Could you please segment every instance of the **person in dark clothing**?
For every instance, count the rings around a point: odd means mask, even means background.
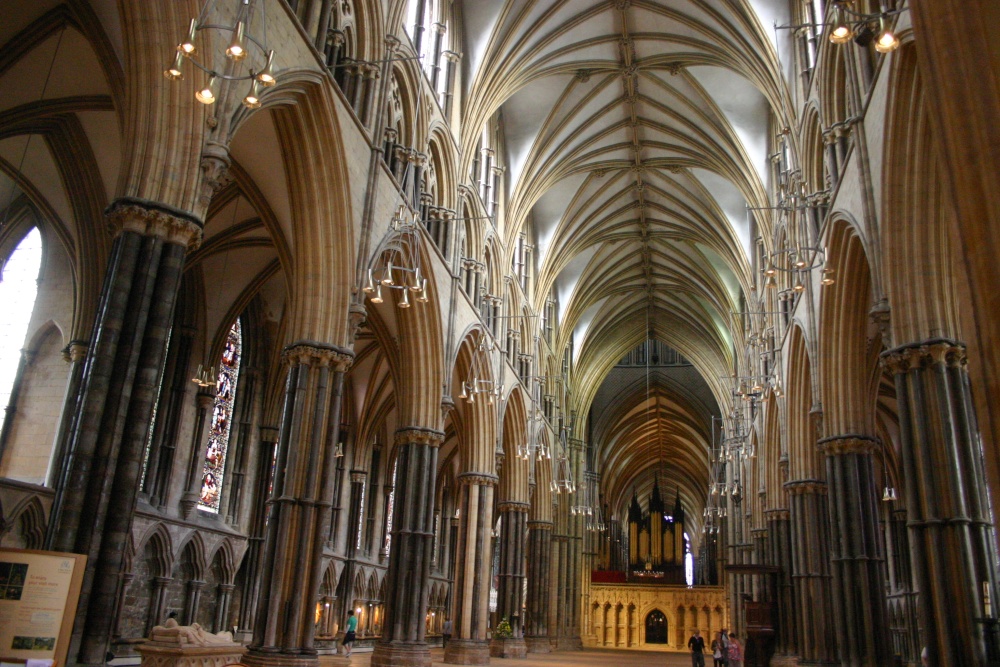
[[[701,637],[700,630],[695,629],[693,636],[688,640],[688,646],[692,653],[692,667],[705,667],[704,657],[705,643],[704,639]]]

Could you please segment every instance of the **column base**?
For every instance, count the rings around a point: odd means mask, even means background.
[[[431,667],[431,659],[429,647],[426,643],[412,643],[393,642],[389,643],[376,643],[370,662],[371,667]]]
[[[527,646],[523,637],[512,637],[503,639],[493,639],[489,645],[489,653],[490,657],[513,659],[526,659],[527,655]]]
[[[583,649],[582,641],[580,637],[576,636],[561,636],[557,638],[556,649],[560,651],[575,651]]]
[[[548,637],[544,636],[538,636],[536,637],[525,637],[526,648],[529,653],[550,653],[552,649],[551,643]]]
[[[487,641],[467,639],[451,639],[445,648],[444,655],[444,662],[448,664],[481,665],[488,665],[490,661],[490,649]]]
[[[250,667],[318,667],[319,659],[317,655],[308,655],[284,653],[279,650],[267,651],[251,648],[239,662]]]

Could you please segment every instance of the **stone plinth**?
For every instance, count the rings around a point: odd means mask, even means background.
[[[424,643],[387,642],[376,644],[370,663],[370,667],[431,667],[431,658],[428,645]]]
[[[151,641],[138,646],[137,650],[141,657],[141,667],[222,667],[236,663],[240,663],[246,651],[245,647],[236,643],[225,645],[196,645]]]
[[[550,653],[552,649],[551,642],[548,637],[526,637],[524,640],[526,644],[527,651],[530,653]]]
[[[480,640],[460,639],[450,639],[445,648],[444,657],[444,662],[450,664],[477,665],[489,665],[490,649],[488,642]]]
[[[526,659],[527,655],[527,646],[525,640],[519,637],[513,637],[500,639],[496,638],[492,639],[489,648],[489,653],[491,657],[514,659]]]

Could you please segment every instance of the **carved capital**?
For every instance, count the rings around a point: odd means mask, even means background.
[[[75,363],[81,362],[85,360],[87,352],[89,348],[89,342],[85,341],[73,340],[62,351],[63,357],[66,362]]]
[[[434,429],[411,426],[401,428],[396,431],[394,435],[394,444],[398,445],[417,444],[432,446],[436,447],[441,445],[444,441],[445,437],[444,433]]]
[[[827,484],[818,480],[812,479],[804,479],[785,482],[784,487],[791,496],[812,494],[825,495],[827,492]]]
[[[352,303],[349,307],[349,311],[348,316],[349,320],[350,340],[352,344],[357,338],[362,327],[366,323],[367,317],[367,312],[363,303]]]
[[[840,435],[824,438],[818,441],[817,446],[829,456],[848,454],[868,454],[879,446],[879,441],[873,437],[849,434],[847,435]]]
[[[229,172],[231,161],[228,148],[220,142],[208,141],[202,155],[201,166],[202,175],[201,188],[199,195],[199,202],[203,210],[207,210],[210,203],[215,194],[232,182],[232,178]]]
[[[473,472],[466,472],[457,476],[457,480],[459,484],[468,485],[491,486],[496,486],[499,480],[497,476],[489,473]]]
[[[943,339],[931,339],[894,348],[883,353],[880,359],[882,366],[894,374],[901,374],[913,369],[924,368],[934,364],[942,364],[952,367],[964,367],[967,362],[966,346],[957,340]]]
[[[350,473],[350,481],[353,483],[357,483],[362,484],[366,481],[367,475],[367,471],[357,470],[352,470]]]
[[[387,58],[391,58],[393,54],[397,51],[401,44],[401,41],[395,36],[390,34],[385,37],[386,54]]]
[[[786,521],[790,519],[790,513],[788,509],[782,508],[777,508],[766,510],[763,513],[766,519],[770,521]]]
[[[202,222],[193,215],[168,206],[133,198],[121,198],[112,203],[105,212],[109,227],[113,235],[117,236],[124,232],[131,232],[163,239],[166,242],[184,246],[191,250],[197,248],[202,239]]]
[[[345,371],[350,367],[354,356],[351,350],[305,341],[288,345],[282,352],[282,360],[285,365],[307,365],[317,367],[332,366],[338,371]]]
[[[550,521],[543,521],[539,520],[531,521],[529,520],[527,523],[527,527],[531,530],[538,530],[547,531],[551,532],[554,527],[554,523]]]
[[[261,441],[272,445],[278,441],[279,435],[279,429],[274,426],[260,426],[259,429]]]
[[[530,506],[528,503],[514,501],[503,501],[498,504],[497,509],[498,513],[511,512],[528,513]]]

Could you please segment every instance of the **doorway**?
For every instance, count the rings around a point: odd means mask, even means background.
[[[645,623],[645,644],[668,644],[668,630],[666,617],[660,610],[653,610],[647,615]]]

